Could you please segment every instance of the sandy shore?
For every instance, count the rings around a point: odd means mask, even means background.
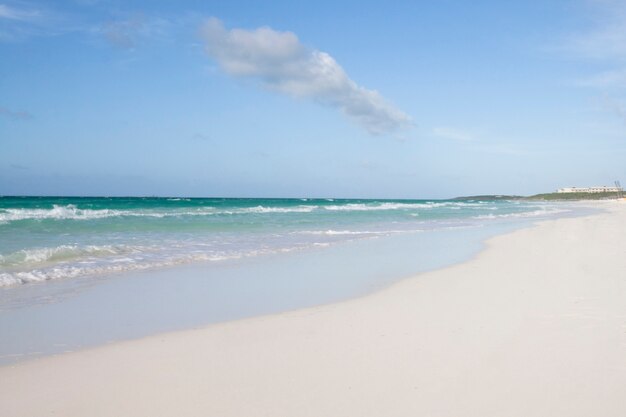
[[[499,416],[626,416],[626,202],[604,203],[607,213],[583,218],[548,221],[534,227],[491,239],[486,250],[470,262],[411,278],[373,295],[351,301],[147,338],[0,368],[0,416],[220,416]]]

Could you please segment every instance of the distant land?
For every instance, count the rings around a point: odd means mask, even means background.
[[[584,192],[578,193],[545,193],[528,196],[506,195],[487,195],[463,196],[454,198],[453,200],[479,200],[483,201],[506,200],[547,200],[551,201],[568,200],[590,200],[613,199],[620,198],[617,192],[598,193],[588,193]]]
[[[453,200],[477,200],[484,201],[505,200],[520,200],[528,198],[524,196],[510,195],[476,195],[474,196],[462,196],[453,198]]]

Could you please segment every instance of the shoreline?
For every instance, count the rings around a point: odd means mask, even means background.
[[[226,416],[267,415],[487,415],[620,416],[626,414],[626,366],[618,358],[626,357],[626,308],[623,304],[626,282],[621,278],[626,270],[625,248],[626,205],[620,202],[605,207],[609,212],[582,217],[549,220],[487,240],[485,249],[468,261],[399,281],[372,294],[339,302],[126,341],[66,354],[35,359],[0,368],[0,412],[7,415],[157,415],[215,415]]]

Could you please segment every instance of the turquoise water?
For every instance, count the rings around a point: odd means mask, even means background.
[[[255,257],[277,255],[326,247],[349,241],[451,228],[474,227],[517,219],[546,218],[569,210],[559,204],[513,201],[394,200],[166,198],[0,197],[0,286],[11,287],[31,283],[90,276],[102,276],[122,272],[166,268],[178,265],[204,262],[213,265]]]

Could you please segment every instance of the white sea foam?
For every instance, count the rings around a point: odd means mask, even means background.
[[[83,262],[67,263],[63,263],[48,267],[41,267],[28,270],[0,272],[0,287],[21,284],[46,281],[58,279],[74,278],[82,276],[108,274],[166,267],[196,261],[215,261],[238,258],[240,256],[223,256],[206,254],[204,255],[192,255],[169,259],[161,261],[153,260],[142,260],[141,257],[135,258],[117,258],[88,263]]]
[[[62,279],[163,268],[196,262],[216,262],[277,253],[286,253],[302,249],[308,246],[315,246],[315,242],[308,245],[299,244],[283,247],[231,250],[209,250],[193,249],[188,247],[181,251],[168,252],[168,247],[101,247],[78,247],[62,246],[55,248],[44,248],[36,250],[21,251],[22,263],[18,261],[19,256],[10,255],[0,259],[0,272],[0,287]],[[77,254],[88,255],[87,258],[80,259]],[[62,252],[65,257],[58,257]],[[72,253],[72,258],[66,255]]]
[[[117,217],[139,217],[158,218],[192,216],[234,215],[251,214],[292,213],[309,213],[318,210],[350,212],[355,211],[423,210],[438,208],[460,209],[465,207],[470,208],[474,207],[494,210],[498,207],[485,207],[483,203],[450,202],[401,203],[392,202],[384,202],[380,203],[355,203],[328,205],[301,205],[289,207],[276,207],[259,205],[252,207],[218,209],[214,207],[151,209],[88,209],[78,208],[74,205],[55,205],[49,209],[39,208],[35,209],[17,208],[0,209],[0,224],[16,221],[27,220],[92,220]],[[168,199],[172,201],[184,200],[182,199]]]
[[[5,222],[32,219],[93,219],[117,216],[122,215],[121,211],[108,209],[97,210],[83,209],[79,209],[72,205],[63,206],[55,205],[50,209],[14,209],[8,208],[0,211],[0,222]]]
[[[317,206],[303,205],[292,207],[273,207],[259,206],[226,210],[218,210],[213,207],[202,207],[195,209],[174,209],[158,211],[154,209],[140,210],[89,209],[80,209],[73,205],[60,206],[55,204],[52,209],[0,209],[0,223],[5,223],[23,220],[90,220],[117,217],[148,217],[157,218],[191,216],[209,216],[223,214],[227,215],[238,214],[291,213],[307,213],[315,210]]]
[[[324,209],[332,211],[374,211],[397,210],[418,210],[440,208],[458,209],[467,208],[483,208],[483,203],[452,202],[434,202],[412,203],[384,202],[382,203],[351,203],[340,205],[334,205],[322,206]],[[495,206],[492,208],[498,210]]]
[[[193,210],[188,209],[184,210],[171,210],[167,211],[145,210],[126,210],[104,209],[81,209],[72,204],[63,206],[55,205],[50,209],[0,209],[0,223],[5,223],[13,221],[28,220],[43,220],[47,219],[60,220],[90,220],[117,217],[152,217],[157,218],[187,216],[194,216],[213,215],[217,213],[213,207],[204,207]]]
[[[382,236],[386,235],[399,234],[423,232],[425,230],[421,228],[416,229],[414,228],[410,228],[406,229],[384,230],[374,230],[376,231],[366,230],[355,231],[349,230],[306,230],[293,233],[298,234],[311,235],[324,236],[361,236],[365,237],[372,236]]]
[[[473,216],[474,219],[487,219],[510,218],[526,218],[544,216],[548,216],[570,212],[572,210],[565,209],[547,208],[543,208],[538,210],[524,212],[501,214],[494,214],[492,213],[484,215]]]
[[[316,206],[306,205],[300,205],[293,207],[271,207],[259,206],[247,208],[242,209],[233,211],[233,213],[296,213],[306,213],[311,212],[316,209]]]
[[[140,246],[118,245],[88,245],[84,246],[72,245],[62,245],[55,247],[50,247],[25,249],[6,255],[0,255],[0,267],[11,267],[28,265],[33,266],[38,264],[65,261],[79,258],[92,257],[98,257],[119,255],[144,252],[148,249]]]
[[[331,236],[352,235],[363,235],[384,234],[390,232],[378,231],[361,231],[339,230],[304,230],[306,231],[294,232],[298,234],[319,235]]]
[[[334,205],[322,206],[325,210],[334,211],[374,211],[389,210],[408,209],[412,209],[424,207],[424,204],[394,203],[377,203],[373,204],[365,203],[348,203],[350,204],[338,205]]]

